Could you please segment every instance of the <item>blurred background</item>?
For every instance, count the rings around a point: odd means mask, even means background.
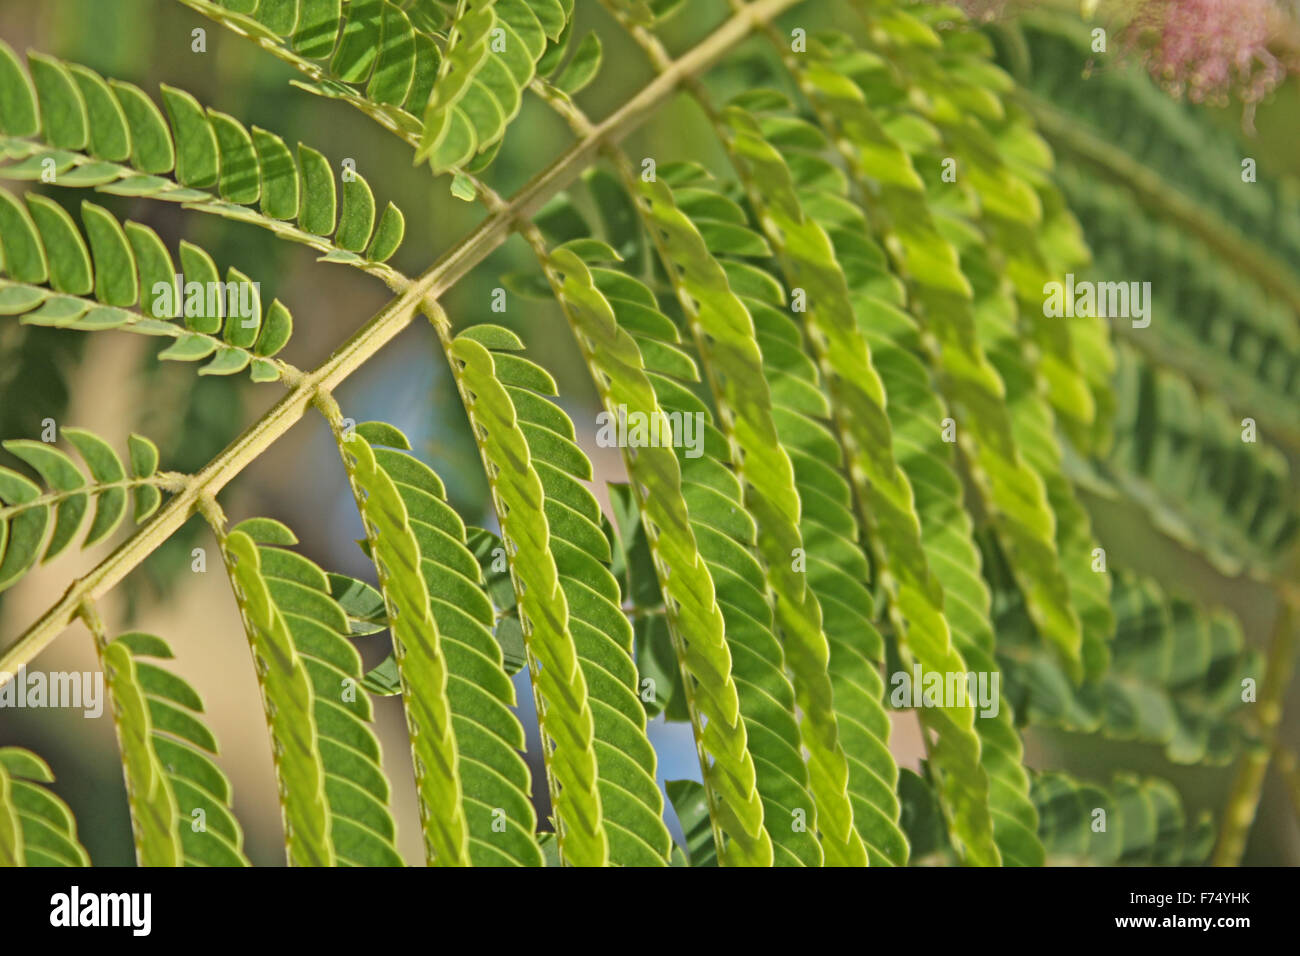
[[[202,103],[320,150],[336,164],[352,158],[382,204],[391,199],[406,213],[407,239],[390,264],[416,276],[482,219],[481,208],[450,197],[446,183],[411,165],[410,148],[346,105],[323,100],[288,85],[297,74],[248,42],[170,0],[0,0],[0,36],[20,53],[30,47],[138,84],[155,97],[161,82],[191,91]],[[43,418],[91,429],[121,449],[132,430],[151,437],[161,449],[163,469],[195,472],[283,394],[280,385],[253,385],[244,377],[198,379],[192,365],[157,363],[152,339],[124,334],[81,335],[0,321],[0,395],[24,397],[0,405],[0,438],[38,437]],[[235,605],[210,532],[195,518],[101,604],[110,631],[143,630],[167,637],[177,654],[174,666],[201,693],[230,778],[250,860],[263,866],[283,863],[274,779],[260,700]],[[150,224],[171,247],[185,237],[261,283],[263,302],[278,296],[295,314],[295,335],[282,357],[302,369],[313,368],[390,299],[382,283],[345,267],[317,262],[311,250],[275,240],[260,228],[184,211],[171,204],[95,195],[118,216]],[[426,324],[418,321],[335,392],[346,417],[389,421],[406,431],[418,456],[436,466],[465,522],[495,529],[479,460],[440,351]],[[231,522],[262,515],[280,518],[298,533],[302,551],[323,567],[373,581],[373,569],[355,541],[364,535],[332,441],[320,416],[309,414],[220,495]],[[21,744],[43,755],[56,771],[56,789],[77,815],[81,839],[97,864],[131,864],[130,825],[110,719],[84,720],[77,711],[0,712],[0,745]],[[617,450],[595,446],[595,390],[557,307],[512,296],[504,315],[490,312],[491,295],[509,273],[535,267],[531,251],[512,238],[442,300],[456,327],[488,320],[511,326],[559,382],[563,404],[595,469],[594,490],[605,505],[605,482],[625,480]],[[1226,581],[1187,551],[1133,530],[1138,524],[1126,507],[1097,503],[1093,519],[1106,546],[1147,550],[1140,563],[1189,592],[1226,604],[1240,616],[1251,640],[1262,646],[1274,610],[1267,592],[1255,585]],[[1028,738],[1028,762],[1103,778],[1119,766],[1169,778],[1192,809],[1221,807],[1231,778],[1229,771],[1168,765],[1159,747],[1096,742],[1035,731]],[[577,98],[589,115],[601,118],[639,90],[652,75],[641,54],[595,1],[578,0],[576,35],[597,29],[606,50],[601,77]],[[567,128],[535,98],[528,98],[487,178],[500,194],[509,195],[571,142]],[[630,156],[654,155],[660,163],[689,157],[727,173],[727,164],[698,108],[681,96],[672,100],[626,142]],[[61,556],[0,598],[0,647],[10,644],[62,593],[70,580],[102,559],[130,528],[113,542]],[[1293,79],[1257,109],[1250,146],[1263,174],[1300,175],[1300,99]],[[396,697],[375,701],[403,855],[414,864],[422,859],[405,729]],[[1293,865],[1300,861],[1300,836],[1281,779],[1271,774],[1244,862]],[[700,778],[688,724],[652,725],[661,779]],[[676,52],[726,17],[724,0],[693,0],[661,32]],[[98,667],[88,633],[78,624],[37,660],[41,670],[92,670]],[[922,751],[915,721],[899,717],[892,745],[901,766],[916,767]],[[848,20],[837,3],[811,0],[798,9],[798,24],[812,30]],[[1245,137],[1240,106],[1205,109],[1229,141]],[[521,714],[534,760],[538,751],[525,670],[518,677]],[[722,68],[710,77],[724,96],[748,81],[742,69]],[[388,653],[386,635],[358,639],[368,667]],[[45,189],[75,212],[84,191]],[[208,550],[208,573],[190,572],[192,548]],[[194,29],[206,30],[206,54],[190,51]],[[1292,749],[1300,744],[1294,717],[1283,730]],[[1293,686],[1289,713],[1300,713]]]

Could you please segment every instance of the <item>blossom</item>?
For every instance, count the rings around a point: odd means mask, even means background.
[[[1271,0],[1147,0],[1125,30],[1127,50],[1138,50],[1152,76],[1176,96],[1185,95],[1194,102],[1210,101],[1222,103],[1234,92],[1247,104],[1257,103],[1281,83],[1287,73],[1287,65],[1275,50],[1288,28],[1293,26]]]

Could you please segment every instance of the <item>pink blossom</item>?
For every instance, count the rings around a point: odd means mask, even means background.
[[[1274,50],[1289,26],[1293,26],[1271,0],[1147,0],[1125,30],[1126,48],[1139,51],[1151,75],[1175,95],[1187,95],[1193,102],[1210,101],[1223,103],[1232,91],[1248,104],[1257,103],[1282,82],[1288,69]]]

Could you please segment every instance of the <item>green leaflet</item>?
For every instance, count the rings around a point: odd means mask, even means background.
[[[363,177],[354,172],[344,178],[339,224],[335,240],[341,249],[359,253],[365,249],[370,240],[375,220],[375,206],[373,194]]]
[[[999,590],[1000,631],[1009,637],[1002,663],[1009,693],[1024,720],[1082,733],[1098,733],[1113,739],[1138,740],[1163,746],[1167,758],[1173,762],[1223,765],[1233,759],[1251,738],[1243,722],[1242,680],[1263,673],[1261,656],[1245,643],[1239,623],[1225,611],[1203,611],[1189,601],[1167,595],[1152,581],[1118,573],[1111,601],[1118,622],[1112,648],[1113,664],[1106,674],[1077,688],[1070,685],[1054,660],[1024,641],[1025,623],[1018,595]],[[1007,587],[1001,554],[994,554],[990,566],[999,573],[1001,589]]]
[[[0,250],[3,254],[3,265],[6,271],[17,280],[25,282],[43,283],[49,278],[48,265],[43,244],[34,222],[24,206],[6,191],[0,191],[0,237]],[[6,315],[13,306],[9,304],[6,308]]]
[[[365,80],[374,68],[380,47],[383,24],[384,0],[354,0],[347,7],[347,16],[343,23],[338,46],[330,63],[331,71],[345,82],[357,82]]]
[[[426,847],[432,862],[441,865],[541,865],[533,835],[537,824],[529,797],[529,770],[517,752],[524,747],[524,732],[512,710],[515,690],[503,670],[501,652],[492,636],[492,609],[481,589],[481,571],[467,546],[464,525],[445,502],[445,488],[435,473],[412,456],[371,444],[410,447],[404,436],[390,425],[362,424],[342,447],[354,487],[364,492],[362,511],[371,538],[370,551],[379,568],[390,622],[395,620],[394,647],[412,738]]]
[[[255,18],[275,35],[286,36],[292,34],[297,26],[301,15],[305,0],[261,0],[255,6]],[[234,7],[239,4],[232,2],[226,6]]]
[[[816,807],[809,789],[809,773],[800,753],[801,739],[795,716],[795,695],[785,671],[784,654],[775,633],[772,609],[764,592],[764,573],[753,553],[756,532],[753,520],[743,512],[741,485],[728,467],[727,439],[711,424],[709,413],[687,389],[698,377],[693,360],[673,344],[679,340],[675,326],[660,312],[651,290],[619,271],[592,266],[592,278],[619,322],[636,344],[674,440],[691,527],[717,593],[750,751],[755,759],[756,784],[777,865],[819,865],[824,858],[816,834]],[[641,456],[647,435],[637,433],[636,420],[629,414],[630,428],[622,438],[610,433],[604,441],[625,444]],[[631,535],[633,523],[643,526],[644,516],[621,520],[624,539]],[[607,261],[612,253],[606,248],[589,250],[598,261]],[[675,716],[688,705],[669,701],[669,715]],[[615,414],[601,429],[611,433],[621,419]],[[642,640],[667,636],[646,630]],[[573,251],[584,247],[571,241],[563,249]]]
[[[76,65],[68,66],[86,103],[89,126],[89,153],[97,158],[110,161],[123,161],[129,158],[131,149],[128,117],[107,83],[90,69]]]
[[[87,295],[94,287],[90,258],[86,245],[71,217],[61,206],[43,195],[28,194],[25,199],[45,250],[50,269],[50,285],[58,292],[74,295]]]
[[[1281,566],[1300,527],[1286,459],[1276,448],[1260,443],[1251,419],[1239,420],[1215,396],[1197,394],[1189,382],[1175,371],[1151,368],[1126,346],[1118,349],[1116,442],[1109,456],[1089,474],[1081,465],[1075,469],[1078,479],[1089,481],[1097,492],[1110,495],[1118,488],[1144,508],[1152,524],[1190,549],[1199,551],[1226,574],[1248,573],[1260,577]]]
[[[935,394],[915,321],[895,306],[868,293],[864,292],[854,301],[859,324],[871,344],[873,357],[890,400],[888,408],[899,465],[912,477],[923,545],[944,590],[944,609],[955,645],[969,668],[976,672],[994,673],[995,630],[991,622],[991,600],[971,522],[963,501],[964,492],[953,450],[932,424],[947,417],[946,409]],[[1042,865],[1043,849],[1036,837],[1037,816],[1029,796],[1029,778],[1023,766],[1023,746],[1015,728],[1008,687],[1002,686],[998,716],[977,718],[975,728],[981,739],[980,761],[989,779],[989,802],[994,834],[1004,865]],[[871,274],[867,264],[845,256],[846,267],[861,275]],[[875,249],[879,264],[885,262],[882,250]]]
[[[575,95],[591,83],[599,71],[602,59],[602,50],[599,36],[593,31],[583,37],[568,63],[564,67],[554,78],[555,87],[570,96]]]
[[[756,518],[758,550],[763,559],[765,582],[774,595],[776,616],[805,724],[800,730],[811,753],[810,789],[816,803],[816,822],[828,865],[865,865],[868,855],[853,824],[853,809],[847,792],[849,769],[839,741],[828,662],[830,654],[818,600],[795,567],[803,548],[793,469],[778,436],[753,324],[743,302],[731,289],[724,269],[713,257],[700,228],[678,208],[669,186],[656,182],[642,185],[649,231],[658,236],[672,268],[671,275],[694,332],[703,363],[716,371],[710,379],[724,434],[728,440],[746,508]],[[735,244],[741,227],[707,218],[704,226],[724,251],[749,252],[748,243]]]
[[[850,471],[863,504],[870,537],[879,560],[889,569],[892,586],[891,610],[900,644],[928,671],[965,672],[965,665],[954,647],[943,612],[942,588],[931,572],[922,546],[911,484],[894,459],[884,393],[865,342],[854,323],[846,277],[836,259],[831,241],[819,224],[805,215],[791,173],[780,153],[765,137],[757,119],[739,106],[727,108],[723,120],[731,133],[729,148],[746,181],[749,196],[778,251],[791,288],[805,294],[804,318],[819,361],[826,369],[840,441],[850,451]],[[946,804],[965,856],[972,862],[997,863],[998,857],[988,810],[988,782],[979,763],[979,740],[975,733],[972,707],[929,709],[922,716],[943,726],[933,756],[944,769]]]
[[[466,528],[466,545],[474,555],[482,572],[486,589],[493,606],[495,619],[494,636],[499,647],[503,666],[508,675],[513,676],[527,666],[527,652],[519,617],[517,596],[515,592],[503,543],[497,535],[480,528]]]
[[[686,722],[691,719],[681,673],[668,625],[667,616],[649,543],[649,535],[642,521],[633,490],[627,483],[609,482],[607,486],[613,516],[605,531],[613,553],[610,569],[618,581],[633,626],[637,670],[641,679],[642,699],[648,717],[664,713],[665,720]]]
[[[1056,417],[1042,396],[1014,321],[1016,306],[1009,295],[1004,295],[978,232],[955,228],[950,231],[975,294],[975,317],[977,330],[988,357],[1003,380],[1013,433],[1027,463],[1042,477],[1056,520],[1056,545],[1082,627],[1084,675],[1092,679],[1105,671],[1109,654],[1107,646],[1114,624],[1109,605],[1110,582],[1103,553],[1092,536],[1090,521],[1063,470],[1063,451],[1056,433]]]
[[[0,467],[0,591],[14,584],[40,559],[43,563],[63,552],[76,539],[94,498],[94,515],[81,547],[88,547],[112,534],[127,514],[128,492],[135,497],[135,521],[140,524],[156,509],[162,498],[158,487],[170,487],[169,476],[157,476],[158,450],[146,439],[135,434],[130,437],[132,456],[130,477],[113,448],[93,434],[79,429],[63,428],[63,435],[73,444],[86,464],[88,478],[68,454],[43,441],[13,440],[3,442],[3,448],[32,468],[49,490],[44,490],[17,472]]]
[[[82,205],[89,246],[67,214],[44,197],[28,194],[34,217],[27,217],[10,194],[0,189],[0,222],[8,227],[0,245],[6,260],[0,271],[0,315],[19,315],[21,323],[87,331],[118,329],[175,340],[159,357],[165,360],[195,361],[212,357],[198,374],[227,375],[249,369],[254,381],[274,381],[280,377],[280,366],[271,360],[287,343],[293,322],[287,308],[275,299],[263,319],[256,285],[247,277],[232,268],[223,282],[210,256],[183,240],[179,249],[181,270],[175,270],[169,252],[152,228],[128,220],[124,228],[106,209],[87,202]],[[42,288],[45,261],[50,262],[49,283],[56,294]],[[177,286],[175,274],[184,273],[184,284]],[[167,320],[184,316],[184,325]]]
[[[1300,334],[1289,309],[1237,270],[1226,265],[1200,238],[1173,224],[1135,212],[1132,194],[1102,181],[1074,164],[1064,163],[1055,175],[1097,248],[1095,267],[1087,277],[1160,275],[1161,295],[1152,297],[1150,325],[1142,329],[1120,320],[1116,325],[1116,333],[1159,365],[1176,367],[1203,389],[1218,391],[1240,415],[1255,417],[1264,429],[1293,447],[1300,443],[1300,407],[1295,400],[1300,364]]]
[[[469,862],[468,827],[462,798],[450,709],[446,696],[447,670],[425,580],[421,572],[421,557],[405,504],[393,479],[378,464],[374,451],[364,436],[354,435],[339,445],[353,486],[393,628],[393,644],[407,710],[427,860],[438,865],[465,865]],[[414,687],[427,688],[428,692],[416,695]]]
[[[1106,789],[1055,772],[1036,774],[1033,779],[1033,795],[1041,818],[1040,831],[1050,862],[1057,864],[1130,865],[1198,865],[1208,856],[1213,838],[1213,829],[1207,812],[1189,820],[1176,791],[1165,781],[1119,774]]]
[[[0,106],[0,131],[11,136],[35,136],[41,127],[35,90],[12,47],[0,40]]]
[[[400,105],[409,95],[417,73],[417,46],[416,33],[405,11],[391,3],[384,3],[381,15],[381,41],[374,72],[367,87],[367,97],[377,102]]]
[[[716,845],[711,831],[707,795],[702,784],[692,780],[673,780],[666,783],[667,793],[682,826],[686,842],[687,865],[694,867],[704,867],[717,866]]]
[[[214,738],[195,714],[202,711],[201,700],[185,680],[143,658],[171,658],[171,649],[160,638],[133,632],[99,644],[121,750],[139,866],[203,865],[232,866],[249,865],[242,849],[243,834],[230,808],[232,796],[229,781],[207,754],[216,754]]]
[[[480,447],[502,529],[502,538],[516,583],[520,614],[538,699],[539,722],[547,738],[548,769],[554,783],[560,851],[564,859],[575,865],[602,865],[610,860],[610,839],[604,817],[594,739],[594,718],[584,669],[580,665],[575,637],[571,630],[569,596],[561,585],[554,555],[542,481],[533,463],[529,442],[488,349],[469,335],[455,339],[448,354],[458,367],[458,383]]]
[[[732,864],[771,865],[771,839],[763,825],[762,802],[756,788],[754,759],[750,754],[720,608],[712,580],[702,558],[682,495],[682,467],[672,450],[651,445],[625,457],[644,519],[659,530],[651,545],[665,598],[674,610],[671,621],[681,667],[688,678],[692,711],[708,721],[699,738],[703,760],[712,756],[712,763],[702,767],[716,804],[715,823],[729,841],[721,851],[722,860]],[[617,418],[620,408],[663,425],[663,412],[635,341],[621,328],[608,299],[596,286],[591,270],[575,253],[561,249],[552,253],[549,266],[561,302],[599,388],[606,413]]]
[[[655,19],[655,12],[649,0],[611,0],[609,7],[626,23],[644,27],[652,25]]]
[[[74,150],[84,148],[89,138],[86,105],[70,73],[65,65],[52,58],[38,54],[29,54],[29,65],[39,101],[43,134],[53,147]]]
[[[401,244],[404,220],[394,206],[375,232],[373,197],[355,168],[344,172],[344,209],[336,230],[333,213],[334,171],[320,154],[301,146],[298,165],[280,136],[255,127],[250,132],[237,118],[203,107],[187,92],[163,86],[167,120],[148,96],[131,84],[108,83],[86,67],[47,60],[59,68],[51,76],[69,75],[77,81],[71,88],[38,86],[38,98],[73,99],[90,116],[89,145],[69,146],[66,140],[56,141],[47,128],[38,136],[45,149],[36,149],[20,161],[0,165],[0,178],[40,179],[48,161],[54,161],[58,185],[88,187],[114,195],[141,196],[185,204],[189,208],[254,223],[292,241],[309,245],[326,254],[341,250],[355,255],[334,259],[372,267],[389,259]],[[16,91],[26,77],[17,61],[0,48],[0,85],[5,68],[18,73],[10,81]],[[34,136],[36,131],[18,133],[5,129],[10,136]],[[175,181],[162,175],[176,166]],[[0,139],[0,145],[22,141]]]
[[[535,381],[521,365],[524,359],[508,354],[523,347],[513,334],[494,326],[478,325],[464,331],[453,344],[452,357],[461,362],[465,388],[475,396],[469,413],[478,430],[486,429],[485,458],[501,467],[503,446],[489,441],[511,427],[502,413],[513,407],[514,424],[527,447],[530,465],[540,481],[552,552],[577,657],[589,695],[602,817],[606,825],[610,862],[617,865],[664,865],[671,840],[662,821],[663,799],[655,782],[656,756],[645,735],[645,711],[638,697],[638,673],[632,657],[633,631],[622,611],[620,590],[607,566],[611,558],[597,501],[583,483],[591,478],[591,464],[573,441],[573,427],[561,410],[529,385]],[[501,472],[495,482],[501,499],[513,517],[520,489],[508,488]],[[513,540],[507,533],[502,541],[509,556]],[[535,652],[545,679],[546,660]],[[521,598],[519,608],[528,617],[528,603]],[[493,404],[501,408],[495,415],[488,410]]]
[[[303,55],[317,60],[327,57],[333,52],[341,25],[341,0],[302,0],[297,25],[292,37],[293,49]]]
[[[831,68],[821,66],[809,70],[806,83],[844,135],[835,139],[853,146],[845,152],[856,177],[882,177],[881,205],[886,223],[872,224],[883,232],[882,240],[927,318],[927,329],[936,339],[939,381],[955,421],[957,442],[967,452],[977,487],[999,531],[1014,543],[1017,572],[1045,639],[1055,645],[1075,673],[1082,674],[1082,633],[1055,550],[1055,521],[1042,480],[1020,455],[1004,403],[1005,386],[977,340],[971,305],[971,285],[961,273],[956,251],[936,228],[928,208],[924,186],[903,149],[886,132],[866,104],[866,95],[893,88],[879,60],[859,57]]]
[[[370,699],[359,685],[363,679],[360,656],[348,639],[353,632],[351,621],[333,593],[334,584],[314,563],[283,547],[297,543],[289,529],[269,519],[250,519],[236,527],[258,543],[260,569],[271,600],[283,618],[311,686],[312,709],[330,819],[329,839],[338,863],[346,866],[402,866],[402,861],[394,846],[396,828],[388,809],[390,794],[378,741],[368,724],[374,719]]]
[[[44,786],[53,782],[53,773],[43,760],[29,751],[16,747],[2,747],[0,751],[0,866],[90,866],[90,858],[78,840],[76,822],[68,806]]]
[[[270,585],[261,568],[261,549],[247,532],[236,529],[227,534],[217,531],[226,565],[241,612],[265,706],[279,788],[289,865],[332,865],[337,859],[331,840],[325,773],[315,712],[312,682],[285,616],[273,598]]]
[[[182,186],[200,188],[212,186],[218,182],[220,160],[217,138],[203,108],[189,92],[165,86],[161,87],[164,105],[172,128],[176,151],[176,179]]]

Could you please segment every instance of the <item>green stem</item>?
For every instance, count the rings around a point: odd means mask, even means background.
[[[145,478],[135,478],[99,484],[92,484],[73,489],[49,492],[24,502],[8,506],[0,506],[0,522],[4,522],[25,511],[40,507],[56,506],[68,499],[85,495],[99,495],[108,491],[117,489],[128,490],[145,486],[155,487],[170,494],[177,493],[184,490],[190,479],[188,475],[172,472],[160,472]]]
[[[69,325],[43,326],[74,331],[129,331],[153,337],[169,337],[175,339],[198,336],[212,343],[213,349],[234,349],[248,354],[250,364],[255,360],[269,362],[277,368],[281,380],[299,378],[302,372],[283,360],[256,354],[252,349],[233,346],[217,335],[197,332],[164,319],[158,319],[118,306],[106,306],[96,300],[51,291],[42,286],[16,282],[0,278],[0,291],[7,289],[23,289],[47,294],[49,299],[71,299],[84,303],[88,312],[97,309],[107,309],[128,314],[129,318],[121,325],[98,328],[83,328],[74,323]]]
[[[93,602],[86,601],[78,608],[78,616],[86,626],[93,638],[102,669],[103,665],[103,651],[108,641],[107,630]]]
[[[1297,759],[1296,753],[1283,745],[1279,744],[1275,749],[1275,759],[1277,768],[1280,773],[1296,819],[1300,821],[1300,763]]]
[[[1257,723],[1260,740],[1258,745],[1243,756],[1226,805],[1213,860],[1215,866],[1235,866],[1239,864],[1257,811],[1266,775],[1276,746],[1286,693],[1293,675],[1297,645],[1294,608],[1289,602],[1282,601],[1270,643],[1264,674],[1260,677],[1261,693]]]

